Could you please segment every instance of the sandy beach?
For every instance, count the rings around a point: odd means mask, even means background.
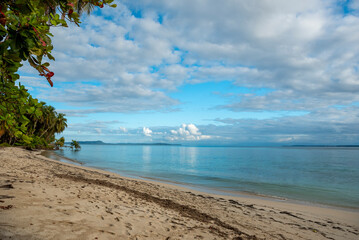
[[[0,239],[169,239],[347,239],[359,239],[359,212],[351,209],[337,209],[333,207],[322,207],[256,198],[225,196],[203,193],[167,184],[126,178],[116,174],[94,169],[51,160],[41,155],[41,151],[29,151],[19,148],[0,148]]]

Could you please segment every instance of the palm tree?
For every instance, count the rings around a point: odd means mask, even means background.
[[[60,147],[63,147],[65,142],[65,138],[63,137],[61,137],[61,138],[55,141],[55,146],[58,150]]]
[[[88,1],[80,0],[73,0],[72,2],[68,1],[67,0],[66,5],[70,5],[74,7],[73,8],[80,16],[83,12],[87,12],[85,13],[90,14],[94,9],[96,5],[92,2],[96,2],[95,1],[87,0]],[[56,12],[56,8],[59,8],[64,2],[65,1],[57,0],[45,0],[44,2],[47,7],[46,13],[50,18],[50,14],[56,15],[55,14]],[[68,14],[68,12],[63,12],[62,14],[62,18],[64,19],[66,14]]]
[[[87,1],[80,0],[76,0],[75,3],[75,9],[78,13],[80,16],[84,11],[88,14],[89,14],[94,10],[95,6],[94,4]]]
[[[67,126],[67,119],[65,118],[65,114],[59,113],[55,116],[54,122],[49,131],[48,135],[46,139],[48,142],[52,142],[52,140],[55,136],[55,133],[60,133],[64,131]]]
[[[79,150],[81,147],[79,143],[75,140],[72,140],[71,144],[70,142],[70,145],[73,150],[75,147],[75,150]]]
[[[55,133],[60,133],[64,131],[67,126],[67,119],[65,118],[65,114],[61,113],[60,112],[57,116],[55,128]]]
[[[57,112],[56,112],[54,107],[50,106],[44,105],[42,111],[43,109],[43,115],[40,123],[41,128],[40,131],[41,133],[39,137],[43,137],[48,138],[49,132],[49,130],[55,126],[56,122],[56,118]]]

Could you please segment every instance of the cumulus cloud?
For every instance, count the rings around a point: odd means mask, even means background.
[[[270,100],[288,103],[295,108],[307,108],[309,104],[301,105],[302,101],[308,103],[320,102],[321,105],[344,104],[351,102],[358,101],[359,81],[358,74],[359,48],[356,43],[359,39],[359,20],[353,12],[343,15],[341,9],[342,5],[334,1],[309,0],[305,1],[290,1],[279,0],[270,2],[258,1],[190,1],[173,2],[159,1],[155,3],[144,1],[126,2],[130,7],[165,15],[163,24],[165,28],[175,29],[175,33],[178,37],[175,45],[185,51],[184,62],[191,66],[186,69],[191,83],[229,80],[233,81],[235,85],[239,86],[272,88],[280,92],[271,95],[262,101]],[[270,104],[266,104],[261,107],[255,105],[261,98],[252,97],[248,99],[242,96],[226,108],[239,111],[244,107],[265,110]],[[355,11],[356,1],[351,1],[349,5]],[[285,92],[284,98],[279,97]],[[326,103],[329,98],[331,103]],[[286,103],[281,105],[286,108]]]
[[[152,71],[153,66],[159,65],[163,62],[175,63],[180,61],[178,54],[172,51],[173,46],[169,43],[167,39],[162,37],[165,33],[159,23],[151,19],[141,19],[133,17],[125,6],[120,4],[118,8],[106,10],[113,20],[106,20],[104,16],[92,15],[83,20],[84,24],[81,28],[74,26],[67,28],[54,28],[52,32],[55,36],[53,40],[55,48],[52,52],[57,61],[52,62],[51,70],[55,72],[54,80],[55,88],[48,92],[48,86],[36,86],[35,82],[26,81],[26,76],[22,81],[27,83],[29,87],[36,87],[39,91],[38,97],[50,101],[67,103],[72,106],[90,107],[99,112],[132,112],[144,110],[166,110],[179,103],[179,101],[168,96],[164,91],[182,84],[182,80],[173,76],[166,77],[161,74]],[[21,70],[26,73],[37,74],[28,65]],[[167,71],[170,76],[178,72],[175,67],[169,66]]]
[[[166,137],[167,139],[173,141],[177,140],[192,141],[204,140],[211,139],[212,137],[208,135],[202,135],[202,134],[197,127],[193,124],[182,124],[181,127],[175,130],[174,129],[170,130],[170,134]]]
[[[152,133],[152,130],[146,127],[143,127],[143,134],[148,137],[151,137]]]
[[[52,69],[55,73],[55,84],[58,88],[50,92],[45,87],[38,96],[43,99],[58,102],[65,102],[73,106],[86,106],[94,108],[99,112],[129,112],[147,110],[168,110],[181,102],[168,96],[169,92],[186,83],[194,83],[229,80],[238,86],[271,88],[279,91],[266,97],[239,97],[225,108],[233,110],[241,110],[244,105],[255,110],[267,108],[270,104],[255,105],[256,102],[284,101],[297,108],[306,108],[308,104],[301,106],[301,102],[319,102],[322,106],[330,99],[326,106],[358,101],[359,81],[358,75],[359,49],[359,23],[357,1],[350,1],[348,8],[352,10],[343,16],[340,5],[334,1],[312,0],[295,1],[281,0],[269,2],[256,0],[251,2],[230,0],[219,2],[214,0],[202,1],[141,1],[121,1],[116,9],[104,8],[101,15],[92,15],[84,18],[82,27],[58,28],[53,29],[56,62],[52,62]],[[141,12],[141,16],[134,17],[133,11]],[[24,71],[35,73],[27,67]]]

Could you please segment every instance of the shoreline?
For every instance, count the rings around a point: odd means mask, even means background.
[[[30,152],[19,148],[0,148],[0,161],[3,167],[0,171],[0,186],[10,185],[13,187],[6,189],[0,188],[0,212],[0,239],[145,239],[294,239],[357,239],[359,235],[359,213],[337,209],[268,200],[205,193],[183,187],[156,181],[135,179],[98,169],[66,163],[44,157],[39,151]],[[62,233],[66,231],[69,235],[65,238]]]
[[[53,151],[46,150],[42,152],[42,155],[53,160],[90,168],[117,174],[120,176],[135,180],[150,181],[154,183],[161,183],[170,185],[174,185],[176,187],[181,187],[192,191],[196,191],[205,194],[211,194],[220,196],[224,196],[246,198],[255,198],[261,200],[265,200],[277,202],[283,202],[301,205],[317,207],[325,208],[332,209],[330,208],[346,211],[354,211],[359,213],[359,206],[357,207],[324,203],[307,200],[301,200],[278,196],[271,195],[267,195],[258,193],[242,191],[235,191],[218,189],[214,187],[206,186],[200,186],[188,183],[172,181],[170,180],[164,180],[154,177],[148,177],[144,176],[127,174],[126,172],[119,172],[115,170],[108,168],[107,169],[93,166],[86,166],[86,164],[80,161],[76,160],[60,155]]]
[[[191,191],[195,191],[196,192],[210,195],[232,197],[236,198],[237,197],[243,199],[243,198],[263,200],[266,201],[284,203],[288,203],[298,205],[313,207],[317,207],[329,209],[333,209],[351,212],[353,211],[359,213],[359,207],[357,208],[348,206],[334,205],[327,204],[293,199],[275,196],[267,195],[256,193],[241,191],[236,192],[232,191],[219,190],[214,188],[209,188],[211,187],[206,188],[201,186],[197,186],[184,183],[174,182],[162,180],[154,178],[146,177],[133,177],[129,176],[128,178],[133,179],[146,181],[150,181],[154,183],[161,183],[171,185],[175,187],[182,187]]]

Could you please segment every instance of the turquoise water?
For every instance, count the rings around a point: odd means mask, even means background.
[[[55,152],[59,155],[82,162],[85,166],[96,167],[128,176],[150,178],[194,186],[199,188],[235,192],[247,192],[264,195],[280,197],[308,202],[355,208],[359,208],[359,148],[296,148],[280,147],[276,148],[268,147],[204,147],[133,145],[135,146],[121,145],[82,145],[81,151],[61,150]]]

